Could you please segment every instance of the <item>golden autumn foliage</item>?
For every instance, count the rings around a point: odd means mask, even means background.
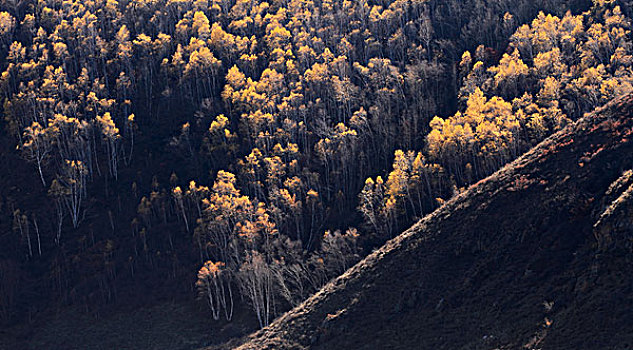
[[[46,286],[55,285],[54,298],[75,301],[103,295],[109,304],[122,279],[155,274],[179,282],[197,259],[200,265],[197,289],[211,307],[213,318],[232,318],[233,301],[243,300],[251,306],[262,327],[285,308],[296,305],[335,274],[339,274],[360,257],[359,250],[394,235],[450,198],[459,188],[484,177],[574,119],[616,97],[633,91],[633,60],[630,12],[616,1],[596,1],[590,10],[573,15],[562,1],[499,0],[493,4],[486,2],[399,0],[378,3],[365,1],[145,0],[140,1],[0,0],[0,89],[3,99],[3,153],[9,161],[2,173],[12,191],[1,200],[0,215],[8,208],[34,211],[18,222],[43,230],[42,266],[51,266]],[[33,248],[15,243],[16,252],[0,250],[0,254],[30,263],[35,256]],[[34,176],[14,176],[24,160],[29,162]],[[85,266],[76,276],[69,267]]]
[[[630,20],[622,15],[621,7],[606,3],[597,3],[593,10],[600,15],[594,17],[590,11],[576,16],[568,12],[563,18],[542,13],[529,24],[522,25],[512,36],[510,46],[498,63],[482,70],[484,63],[478,62],[470,69],[472,60],[469,52],[463,55],[461,64],[463,83],[461,91],[463,100],[467,102],[464,110],[447,119],[435,118],[430,122],[431,131],[427,137],[429,155],[444,165],[457,176],[458,182],[467,182],[490,173],[499,166],[574,119],[608,101],[632,91],[633,77],[629,57],[631,53]]]

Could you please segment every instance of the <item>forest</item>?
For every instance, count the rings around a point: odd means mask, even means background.
[[[2,94],[0,150],[2,185],[0,189],[0,324],[24,323],[46,310],[79,305],[91,314],[141,298],[181,295],[205,303],[210,320],[231,320],[236,309],[246,307],[261,328],[302,301],[381,244],[560,129],[615,98],[633,92],[633,4],[628,0],[559,1],[473,0],[272,0],[0,0],[0,90]]]

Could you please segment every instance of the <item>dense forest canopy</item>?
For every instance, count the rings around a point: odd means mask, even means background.
[[[145,0],[141,1],[1,0],[0,5],[0,51],[3,130],[0,145],[5,183],[0,193],[0,318],[5,322],[23,317],[24,310],[41,311],[52,303],[103,306],[170,285],[197,293],[209,304],[213,319],[230,319],[237,304],[250,305],[261,327],[352,265],[363,253],[392,236],[467,186],[488,175],[561,127],[617,96],[633,91],[633,50],[629,1],[564,2],[560,1],[443,1],[427,0],[359,1]]]

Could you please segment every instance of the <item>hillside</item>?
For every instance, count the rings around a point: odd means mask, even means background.
[[[554,341],[551,333],[590,328],[575,323],[572,303],[585,296],[595,299],[593,284],[617,287],[595,277],[627,270],[628,237],[611,233],[629,213],[631,165],[620,159],[627,142],[604,146],[609,133],[625,133],[628,121],[588,130],[578,139],[569,125],[590,125],[584,115],[633,93],[633,0],[284,0],[0,0],[0,213],[0,349],[195,348],[248,341],[245,337],[295,308],[367,256],[440,207],[445,207],[386,247],[406,245],[407,249],[381,249],[358,267],[309,302],[321,305],[299,318],[305,339],[288,332],[287,339],[326,348],[350,343],[389,348],[391,340],[405,347],[419,341],[442,347],[458,331],[464,347],[510,346]],[[482,181],[562,129],[552,142],[492,178]],[[625,316],[608,315],[599,327],[613,327]],[[387,319],[407,340],[378,327]]]
[[[217,299],[209,318],[231,320],[234,307],[251,309],[251,316],[261,327],[303,300],[366,254],[448,200],[458,189],[483,178],[571,120],[633,89],[630,0],[613,2],[530,0],[463,1],[459,0],[310,1],[210,0],[0,0],[0,161],[0,325],[8,327],[48,323],[45,316],[76,308],[101,316],[147,302],[179,301],[192,303],[196,294]],[[542,56],[559,59],[551,68],[542,64]],[[260,273],[276,276],[262,283],[252,277]],[[547,30],[548,40],[537,41]],[[263,294],[265,301],[252,301]]]
[[[494,349],[542,348],[547,349],[630,348],[633,344],[633,307],[631,251],[633,179],[630,170],[633,165],[633,144],[630,140],[633,123],[633,96],[629,95],[611,103],[558,132],[518,159],[450,201],[331,282],[302,304],[252,336],[239,349]]]

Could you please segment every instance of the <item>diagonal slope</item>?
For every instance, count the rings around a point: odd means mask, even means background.
[[[633,168],[633,96],[627,96],[609,104],[552,136],[512,163],[464,192],[331,282],[301,305],[282,316],[268,327],[252,335],[240,349],[477,349],[537,347],[552,348],[605,348],[617,345],[633,346],[633,292],[631,254],[626,242],[633,236],[629,219],[623,216],[613,219],[619,213],[631,213],[630,174],[624,171]]]

